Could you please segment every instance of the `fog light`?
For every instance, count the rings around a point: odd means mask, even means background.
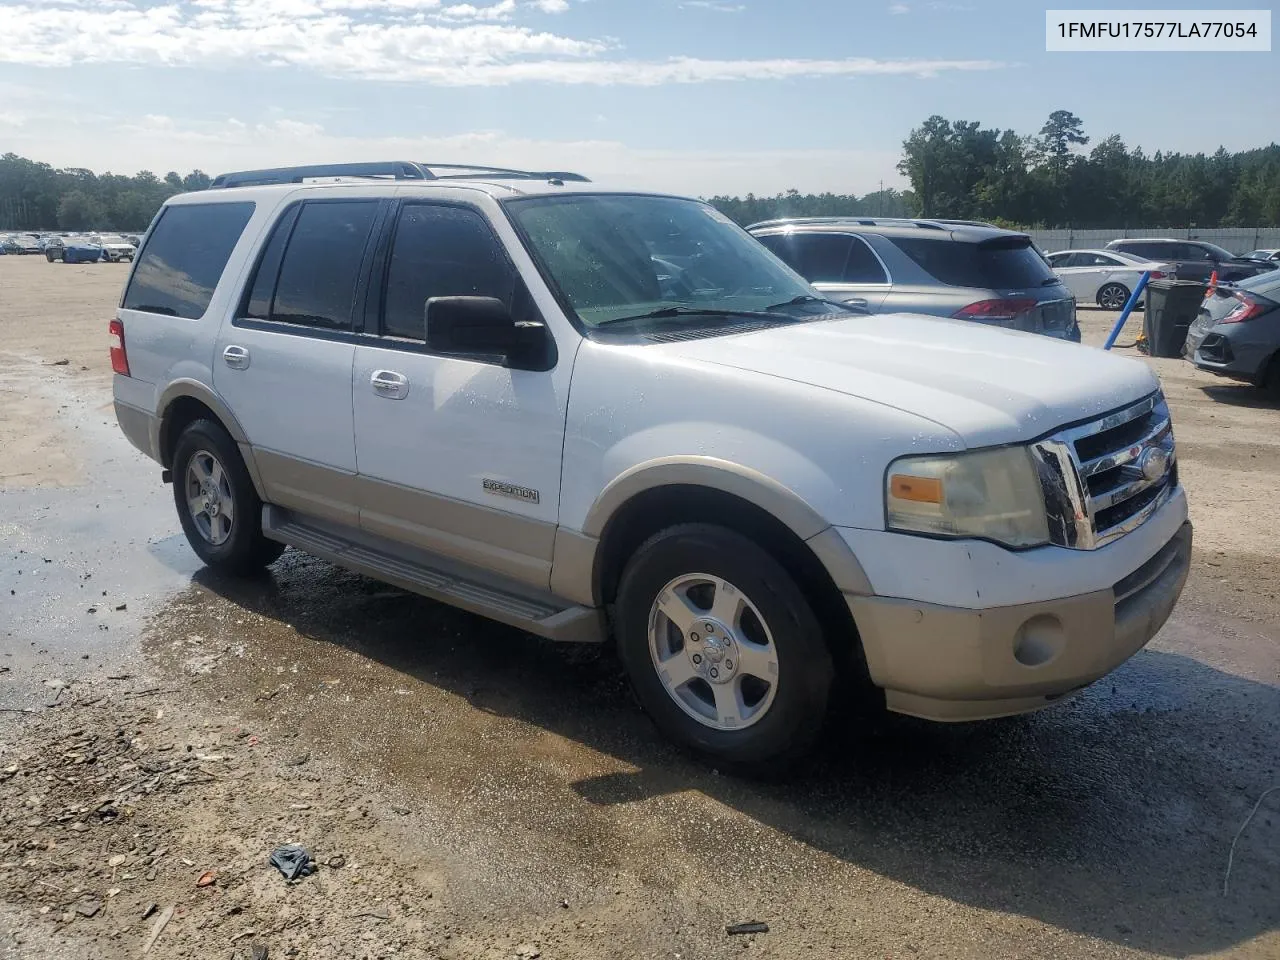
[[[1049,615],[1038,615],[1025,622],[1015,634],[1013,651],[1015,659],[1021,664],[1028,667],[1040,667],[1050,662],[1060,654],[1065,645],[1065,634],[1061,623],[1056,616]]]

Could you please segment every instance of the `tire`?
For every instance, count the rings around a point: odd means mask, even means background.
[[[46,251],[46,258],[49,263],[55,262],[56,258],[54,254],[50,251]]]
[[[261,528],[261,504],[235,442],[221,425],[211,419],[192,421],[181,433],[175,447],[172,463],[174,500],[185,535],[193,550],[207,566],[237,576],[253,575],[279,557],[285,547],[264,537]],[[198,501],[205,509],[197,513],[195,505]]]
[[[1131,291],[1121,283],[1108,283],[1098,290],[1096,299],[1099,306],[1104,309],[1114,311],[1122,310],[1131,295]]]
[[[646,541],[629,560],[619,585],[615,607],[615,631],[620,655],[639,703],[666,736],[718,766],[751,775],[780,775],[808,755],[822,733],[834,677],[833,662],[820,623],[797,584],[772,555],[736,531],[708,524],[686,524],[668,528]]]

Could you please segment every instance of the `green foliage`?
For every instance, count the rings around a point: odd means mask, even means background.
[[[11,230],[114,230],[139,232],[145,229],[165,199],[177,192],[204,189],[211,178],[197,169],[185,177],[172,172],[162,180],[148,170],[131,177],[108,173],[99,175],[82,168],[56,169],[47,164],[34,162],[7,152],[0,159],[0,229]]]
[[[1149,158],[1140,147],[1130,150],[1118,134],[1099,141],[1087,155],[1077,150],[1090,142],[1080,119],[1068,111],[1054,110],[1036,137],[1024,138],[1010,130],[982,129],[978,123],[930,117],[905,140],[899,169],[911,182],[915,199],[913,215],[982,220],[1023,226],[1094,228],[1280,225],[1280,144],[1234,154],[1220,147],[1214,154],[1156,154]]]
[[[793,189],[772,197],[757,197],[750,193],[744,198],[721,196],[712,197],[709,202],[731,219],[744,226],[765,220],[789,217],[827,216],[865,216],[908,217],[911,194],[891,189],[874,192],[861,197],[828,193],[817,195],[803,195]]]

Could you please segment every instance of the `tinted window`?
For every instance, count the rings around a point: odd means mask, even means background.
[[[895,238],[889,238],[901,251],[940,282],[947,285],[999,289],[1040,287],[1046,280],[1057,280],[1048,265],[1025,237],[979,244],[937,239]]]
[[[474,211],[449,206],[409,205],[402,210],[397,224],[388,271],[383,330],[386,334],[423,340],[424,334],[425,301],[431,297],[450,296],[475,296],[496,297],[511,306],[514,276],[500,245],[483,216]]]
[[[1176,259],[1173,245],[1169,244],[1138,242],[1125,242],[1120,248],[1125,252],[1148,259]]]
[[[123,308],[197,320],[205,313],[230,256],[254,210],[253,202],[175,205],[165,208],[141,252],[123,300]]]
[[[882,266],[866,242],[856,236],[852,241],[844,274],[845,283],[887,283],[888,279]]]
[[[1069,266],[1073,254],[1065,253],[1050,254],[1047,258],[1052,267],[1059,268]]]
[[[283,257],[270,312],[271,320],[334,329],[351,329],[352,309],[357,281],[368,238],[378,209],[378,201],[309,202],[302,205]]]
[[[829,234],[794,234],[786,238],[787,255],[783,258],[795,267],[800,274],[812,282],[842,282],[853,239],[849,235]]]
[[[284,250],[302,205],[293,205],[279,220],[273,230],[272,235],[260,258],[253,283],[250,287],[244,311],[245,316],[260,319],[269,319],[272,298],[279,275]]]

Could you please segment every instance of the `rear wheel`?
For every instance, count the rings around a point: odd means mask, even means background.
[[[1116,283],[1108,283],[1099,290],[1097,296],[1097,303],[1101,308],[1111,311],[1118,311],[1124,308],[1132,292],[1122,284]]]
[[[615,621],[619,651],[638,699],[659,728],[672,739],[713,762],[744,773],[779,773],[807,755],[821,733],[835,671],[820,623],[797,584],[772,555],[733,530],[706,524],[685,524],[664,530],[641,546],[626,567],[618,590]]]
[[[184,532],[194,552],[209,566],[237,575],[247,575],[258,571],[278,558],[284,549],[282,544],[264,538],[261,528],[261,504],[235,442],[221,425],[210,419],[195,420],[183,430],[175,447],[172,465],[174,498]]]

